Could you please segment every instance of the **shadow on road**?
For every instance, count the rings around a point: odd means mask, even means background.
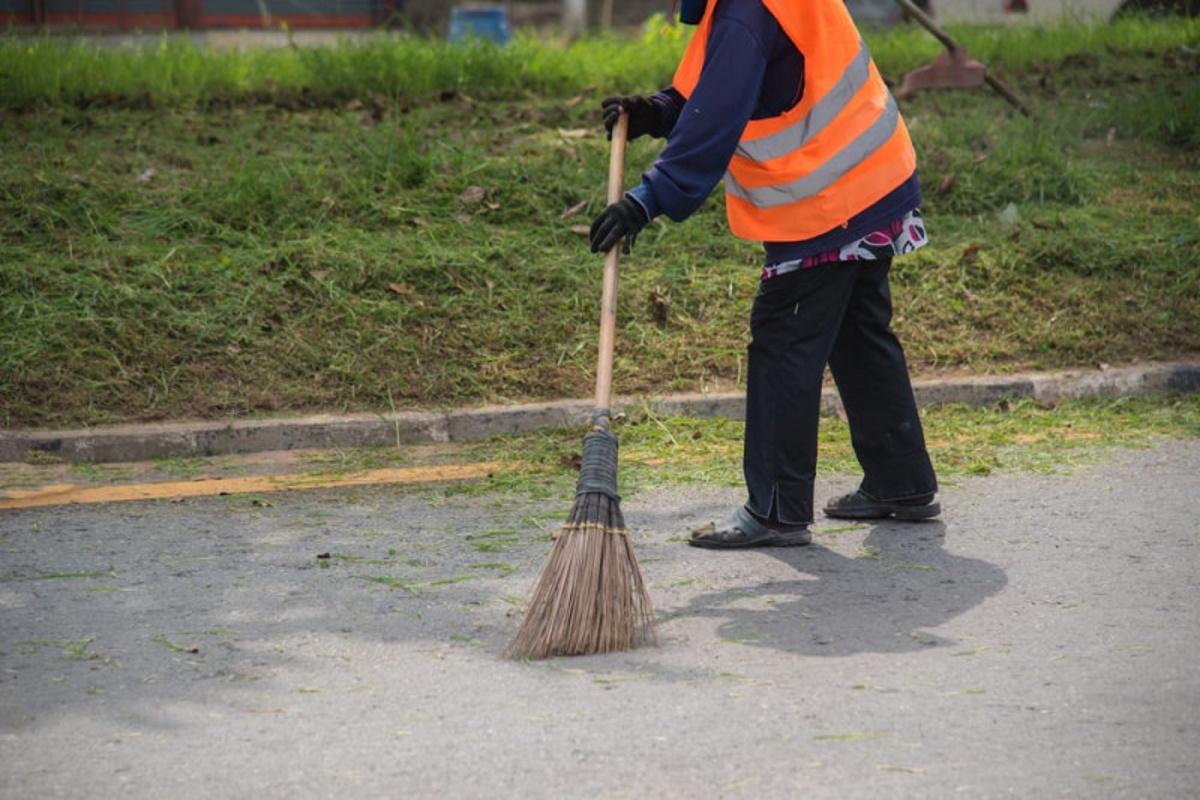
[[[0,672],[0,731],[21,731],[63,716],[111,717],[131,726],[168,729],[182,723],[180,707],[216,709],[231,715],[287,713],[307,696],[336,697],[394,686],[428,687],[427,671],[529,670],[495,659],[520,619],[522,598],[545,554],[546,542],[526,502],[501,511],[489,498],[450,499],[381,491],[314,492],[261,501],[233,496],[186,503],[52,509],[8,515],[0,531],[8,568],[0,572]],[[928,632],[997,593],[1007,581],[997,566],[946,552],[943,524],[919,525],[877,524],[854,556],[819,546],[741,554],[742,559],[776,558],[795,571],[795,577],[687,597],[683,606],[664,608],[663,635],[669,639],[672,618],[710,618],[723,640],[812,656],[907,652],[944,643]],[[570,669],[604,674],[622,670],[668,682],[708,676],[708,668],[676,662],[655,665],[653,648],[630,653],[570,660]],[[643,544],[657,580],[696,565],[687,546],[648,537]],[[549,526],[562,516],[555,505],[537,511]],[[547,662],[538,674],[556,674],[562,663]]]
[[[803,548],[765,549],[761,552],[787,564],[798,572],[795,580],[775,581],[693,597],[684,607],[664,613],[664,618],[702,617],[722,620],[716,632],[723,640],[811,656],[842,656],[864,652],[899,653],[953,643],[924,630],[940,626],[999,592],[1008,583],[1004,572],[992,563],[950,554],[943,547],[948,529],[941,521],[917,525],[887,522],[874,525],[855,558],[846,556],[817,544]]]

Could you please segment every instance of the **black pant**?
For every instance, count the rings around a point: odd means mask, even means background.
[[[864,474],[861,490],[878,500],[906,500],[932,496],[938,485],[927,451],[902,348],[890,326],[892,309],[888,277],[890,260],[867,262],[839,262],[787,273],[763,281],[751,312],[744,461],[744,473],[749,492],[748,509],[761,518],[785,524],[807,524],[813,521],[813,496],[821,390],[825,364],[829,363],[849,420],[853,447]]]

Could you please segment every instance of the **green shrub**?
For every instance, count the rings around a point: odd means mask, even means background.
[[[608,92],[654,89],[668,84],[688,35],[681,28],[665,28],[662,19],[650,20],[642,37],[630,40],[604,34],[565,44],[523,33],[505,48],[481,41],[455,44],[405,35],[381,34],[376,38],[321,47],[213,51],[173,37],[147,47],[98,47],[86,41],[10,34],[0,35],[0,107],[25,107],[34,103],[117,104],[131,106],[263,100],[296,104],[331,104],[374,93],[423,101],[443,93],[461,92],[476,98],[514,98],[527,92],[564,97],[594,87]],[[951,31],[974,56],[996,69],[1025,69],[1086,52],[1159,52],[1200,42],[1200,21],[1183,19],[1165,21],[1130,18],[1107,25],[1060,24],[1051,26],[955,27]],[[882,72],[891,79],[935,56],[941,46],[921,28],[905,25],[865,34]]]

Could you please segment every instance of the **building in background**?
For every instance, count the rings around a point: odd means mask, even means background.
[[[375,27],[400,27],[446,34],[454,0],[0,0],[0,26],[42,27],[96,31],[127,31],[245,29],[277,29],[285,25],[293,29],[367,29]],[[581,17],[593,28],[609,17],[616,27],[634,27],[655,13],[670,13],[672,0],[514,0],[502,3],[513,26],[568,24],[568,29],[578,26]],[[932,12],[945,21],[1000,22],[1019,16],[1042,20],[1110,16],[1122,0],[931,0]],[[846,0],[860,24],[891,24],[901,17],[893,0]],[[1125,0],[1129,3],[1180,5],[1200,5],[1200,0]]]
[[[293,28],[353,29],[383,25],[395,17],[404,0],[0,0],[0,24],[121,31],[166,29],[277,28],[285,24]]]

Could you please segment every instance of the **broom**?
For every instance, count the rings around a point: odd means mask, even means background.
[[[503,653],[507,657],[517,659],[540,659],[553,656],[596,654],[629,649],[654,638],[652,607],[620,508],[616,484],[618,442],[610,427],[610,406],[620,242],[607,253],[604,268],[595,408],[591,429],[584,438],[580,473],[574,505],[555,541],[535,585],[529,610],[515,637]],[[608,183],[608,204],[621,200],[628,115],[622,112],[613,130]]]

